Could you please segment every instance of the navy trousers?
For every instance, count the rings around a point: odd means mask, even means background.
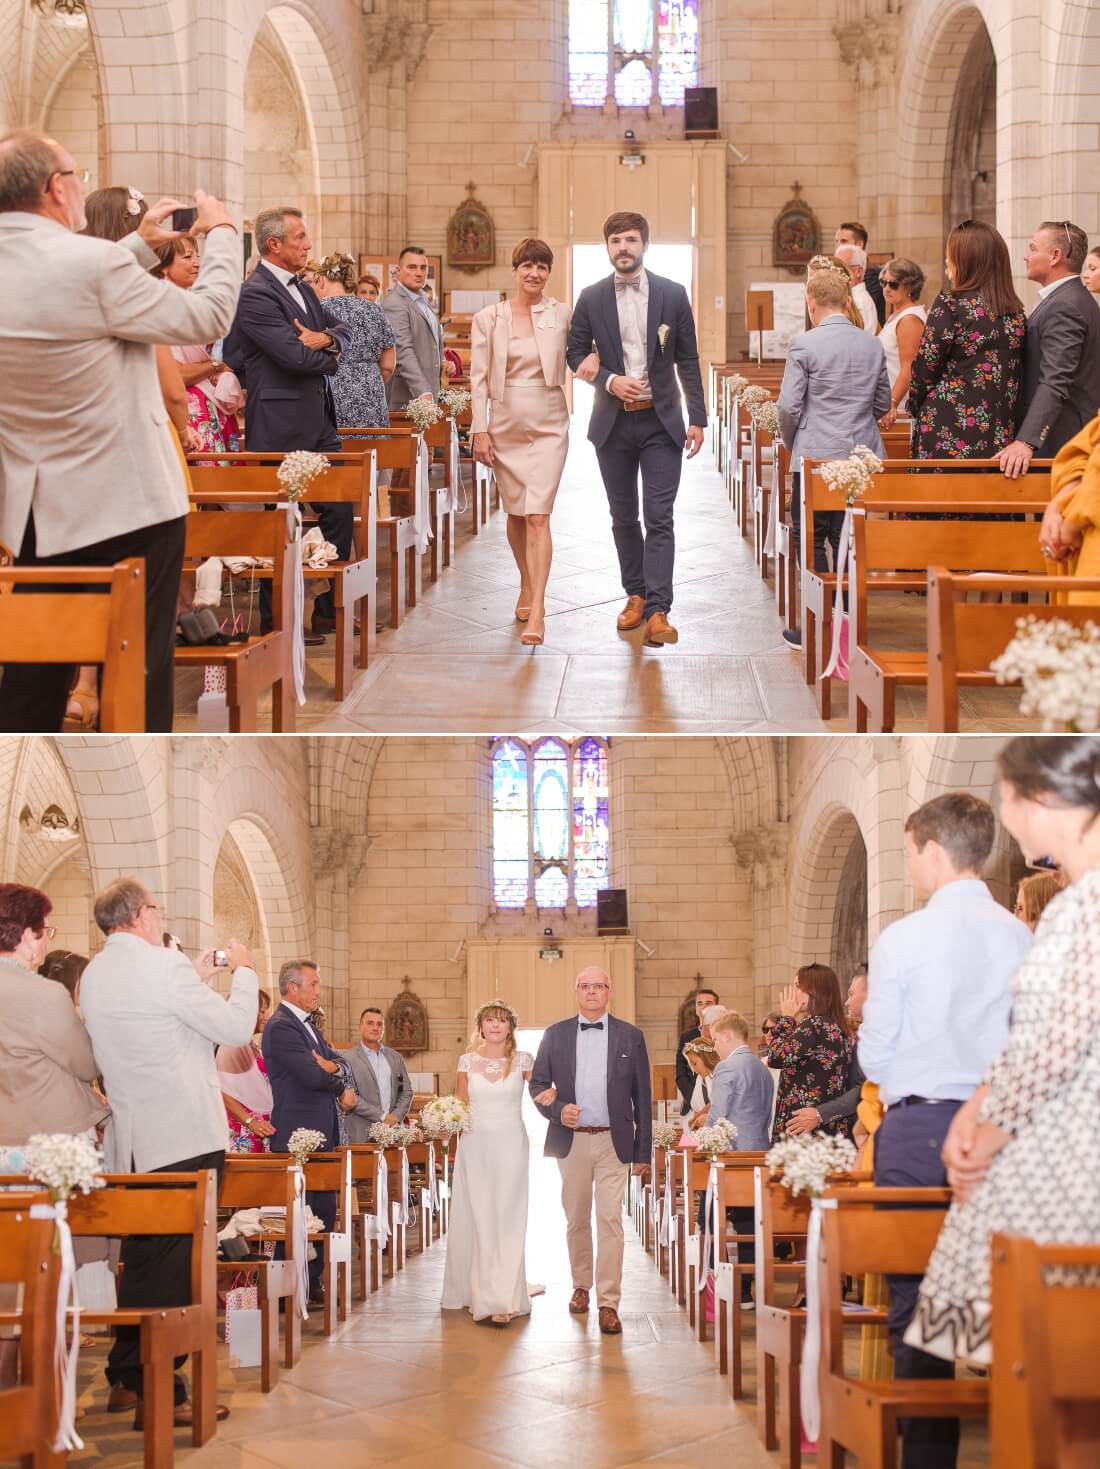
[[[647,617],[658,611],[668,613],[672,604],[675,545],[674,530],[674,507],[680,481],[684,451],[667,432],[654,408],[635,412],[620,412],[606,441],[595,450],[610,508],[623,586],[626,595],[643,597]],[[639,517],[639,476],[641,488],[641,515],[645,528],[644,536]]]
[[[945,1187],[947,1180],[940,1153],[949,1127],[961,1103],[955,1101],[889,1106],[874,1139],[874,1184],[886,1187]],[[955,1372],[954,1364],[903,1343],[903,1337],[916,1309],[921,1276],[887,1275],[889,1296],[888,1327],[891,1338],[896,1379],[953,1379]],[[960,1431],[958,1418],[910,1418],[900,1420],[902,1440],[902,1469],[955,1469]]]

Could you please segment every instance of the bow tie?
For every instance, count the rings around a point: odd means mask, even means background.
[[[627,277],[617,274],[615,278],[615,287],[617,292],[624,292],[630,288],[640,292],[641,284],[641,276],[640,272],[632,276]]]
[[[292,286],[301,286],[309,283],[304,275],[295,275],[287,282],[288,288]]]
[[[604,1028],[604,1024],[601,1020],[601,1022],[590,1023],[580,1022],[580,1028],[582,1032],[594,1029],[603,1030]]]

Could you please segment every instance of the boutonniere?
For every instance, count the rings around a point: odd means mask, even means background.
[[[659,348],[662,353],[664,352],[668,337],[671,329],[669,324],[661,323],[658,328],[657,336]]]

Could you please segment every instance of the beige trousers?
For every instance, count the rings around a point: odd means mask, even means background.
[[[597,1306],[617,1309],[620,1301],[624,1243],[624,1234],[622,1213],[627,1167],[616,1155],[610,1133],[588,1134],[575,1132],[570,1154],[557,1160],[562,1180],[562,1202],[567,1222],[567,1237],[573,1287],[591,1290],[593,1282],[592,1208],[595,1199],[597,1234],[595,1265],[595,1282]]]

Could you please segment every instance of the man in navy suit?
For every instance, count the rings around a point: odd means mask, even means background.
[[[575,306],[567,346],[567,362],[580,379],[597,384],[588,436],[595,448],[611,511],[613,531],[627,602],[616,624],[621,632],[645,626],[646,640],[651,646],[677,642],[678,634],[668,619],[673,597],[674,511],[685,445],[690,459],[701,449],[707,417],[694,320],[684,286],[645,270],[642,262],[649,243],[649,225],[641,214],[617,213],[605,220],[604,236],[614,273],[582,291]],[[638,492],[639,472],[645,536],[639,522]],[[685,430],[680,391],[687,401],[689,427]]]
[[[273,1095],[272,1123],[275,1129],[271,1142],[272,1151],[285,1153],[291,1134],[300,1127],[323,1133],[327,1150],[337,1147],[339,1139],[338,1108],[349,1111],[355,1106],[356,1092],[344,1086],[338,1054],[312,1025],[310,1017],[320,1004],[321,984],[318,967],[309,960],[291,960],[282,966],[279,976],[280,1003],[265,1026],[262,1038],[262,1052]],[[309,1205],[330,1231],[335,1225],[337,1198],[335,1192],[306,1192]],[[319,1254],[310,1264],[310,1301],[318,1304],[323,1298],[321,1277],[323,1262]]]
[[[536,1105],[549,1122],[544,1154],[559,1160],[573,1286],[570,1313],[587,1314],[593,1281],[592,1212],[595,1197],[597,1232],[595,1279],[600,1330],[605,1334],[622,1334],[618,1313],[623,1259],[622,1201],[626,1168],[643,1175],[649,1166],[652,1136],[651,1073],[643,1032],[609,1014],[610,977],[594,966],[581,971],[575,983],[579,1014],[550,1026],[544,1033],[528,1086],[533,1100],[551,1088],[556,1094],[551,1102]]]
[[[301,210],[283,207],[260,211],[255,220],[254,237],[260,263],[241,288],[236,317],[221,354],[247,390],[246,443],[248,450],[339,452],[341,448],[329,378],[337,372],[341,351],[351,343],[347,326],[326,323],[318,297],[300,275],[313,247]],[[340,560],[350,559],[354,508],[351,504],[314,504],[324,537],[335,546]],[[332,630],[336,620],[330,592],[324,592],[314,603],[314,633]],[[271,620],[270,582],[261,584],[261,625],[269,631]]]

